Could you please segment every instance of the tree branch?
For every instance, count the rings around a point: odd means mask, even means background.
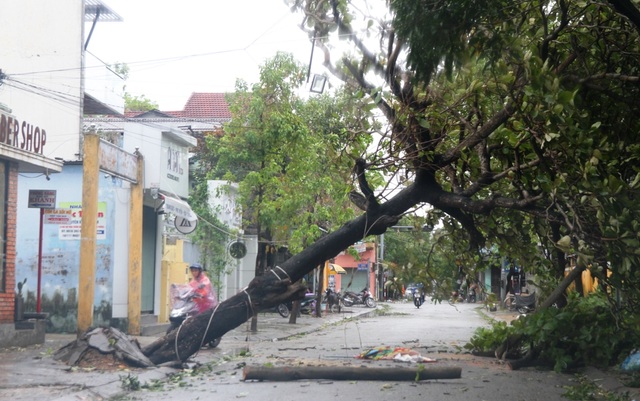
[[[618,13],[628,18],[632,25],[640,32],[640,10],[635,6],[631,0],[609,0],[609,2],[614,8]]]

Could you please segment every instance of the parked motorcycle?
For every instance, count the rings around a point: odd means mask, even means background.
[[[166,332],[167,334],[172,331],[178,329],[184,321],[198,314],[198,307],[194,299],[197,296],[194,290],[189,284],[172,284],[170,290],[170,294],[172,301],[172,308],[169,315],[170,326]],[[214,348],[218,346],[222,338],[215,338],[207,343],[208,348]]]
[[[311,293],[307,293],[304,299],[300,301],[300,314],[314,314],[316,302],[315,298],[315,294]],[[293,301],[288,302],[277,305],[275,309],[283,318],[288,318],[293,308]]]
[[[534,311],[536,306],[536,297],[535,292],[531,294],[524,293],[516,294],[514,299],[513,306],[515,310],[522,314],[526,314]]]
[[[289,317],[291,309],[291,304],[290,302],[288,303],[281,303],[276,306],[275,310],[284,318],[285,318]]]
[[[348,307],[359,304],[363,304],[367,307],[373,308],[376,307],[376,302],[375,300],[367,288],[365,288],[358,293],[353,292],[349,291],[345,291],[343,298],[343,304]]]
[[[339,292],[334,292],[331,288],[327,288],[323,297],[323,301],[327,306],[328,310],[333,313],[339,313],[341,310],[341,296]]]
[[[531,294],[527,293],[523,293],[517,294],[509,293],[505,299],[504,304],[507,309],[511,311],[518,311],[519,313],[526,314],[535,311],[536,299],[535,292]]]

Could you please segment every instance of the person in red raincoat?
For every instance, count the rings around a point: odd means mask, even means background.
[[[189,284],[193,289],[195,295],[193,299],[197,306],[198,313],[201,313],[216,306],[218,302],[216,298],[210,281],[203,269],[202,265],[195,263],[189,266],[192,278]]]

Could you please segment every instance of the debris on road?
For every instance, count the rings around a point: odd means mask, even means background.
[[[136,367],[151,367],[155,365],[142,353],[138,340],[112,327],[106,328],[96,328],[85,333],[77,339],[71,342],[58,350],[54,355],[54,359],[65,363],[71,366],[75,366],[79,364],[86,355],[97,352],[103,355],[111,356],[116,359]]]
[[[418,352],[409,348],[401,347],[379,346],[381,347],[378,347],[367,349],[356,357],[360,359],[385,360],[391,360],[403,362],[428,363],[438,362],[437,360],[420,355]]]

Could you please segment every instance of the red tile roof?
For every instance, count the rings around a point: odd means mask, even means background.
[[[193,92],[182,111],[164,111],[164,113],[175,117],[190,118],[213,118],[230,119],[231,116],[227,102],[226,102],[224,93],[201,93]]]
[[[124,111],[125,118],[146,118],[151,117],[160,118],[164,117],[169,118],[217,120],[231,120],[231,115],[228,104],[225,99],[225,93],[199,93],[193,92],[185,105],[183,110],[169,111],[152,110],[150,111]]]

